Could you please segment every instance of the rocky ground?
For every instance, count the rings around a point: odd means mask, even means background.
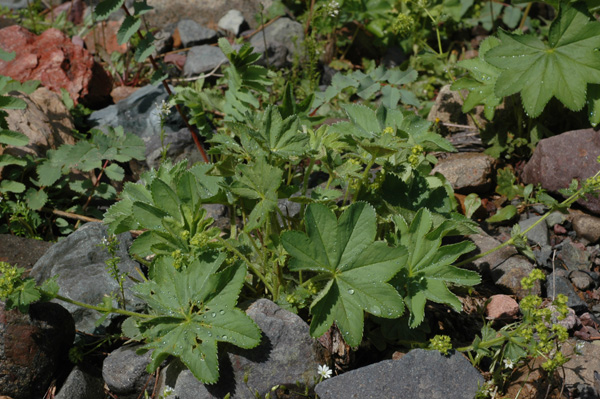
[[[166,362],[155,376],[144,371],[150,356],[136,354],[136,345],[114,337],[98,347],[85,361],[74,366],[67,356],[71,342],[97,342],[100,337],[110,335],[120,320],[115,318],[96,325],[97,313],[51,303],[35,305],[27,316],[0,308],[0,395],[14,399],[50,397],[61,399],[140,398],[144,391],[156,398],[169,387],[179,399],[223,398],[229,392],[232,398],[278,397],[299,398],[316,394],[321,398],[473,398],[485,379],[460,352],[446,357],[434,351],[393,349],[380,353],[368,348],[352,352],[335,334],[312,340],[306,321],[265,299],[241,305],[263,331],[262,345],[249,351],[227,346],[220,361],[221,379],[217,385],[201,385],[180,362]],[[525,295],[519,282],[537,266],[547,272],[547,282],[534,288],[543,297],[565,294],[572,312],[567,320],[572,338],[567,349],[582,341],[582,354],[574,357],[563,367],[562,386],[547,393],[544,376],[519,370],[507,397],[532,398],[593,398],[600,397],[594,371],[600,370],[600,217],[600,200],[592,199],[578,203],[568,214],[555,213],[526,236],[535,253],[535,263],[508,246],[468,265],[485,277],[472,296],[463,296],[464,314],[451,314],[444,308],[430,306],[427,311],[438,320],[438,329],[467,344],[481,328],[481,316],[501,321],[519,314],[517,301]],[[6,20],[0,20],[0,47],[17,52],[17,59],[9,65],[0,60],[0,72],[22,80],[39,79],[45,87],[23,98],[28,104],[27,110],[9,112],[10,128],[25,133],[31,141],[27,147],[6,149],[6,153],[43,155],[46,150],[72,141],[73,120],[56,91],[64,87],[75,101],[96,109],[87,120],[93,126],[122,126],[146,141],[146,163],[137,168],[157,167],[161,155],[160,124],[155,105],[168,97],[162,86],[116,86],[112,91],[105,72],[94,57],[95,41],[103,41],[107,51],[126,51],[115,42],[119,16],[115,16],[93,35],[70,38],[53,29],[38,37]],[[148,17],[149,24],[158,28],[159,51],[186,48],[163,58],[175,75],[186,78],[211,73],[227,60],[214,43],[223,34],[246,37],[258,52],[267,52],[270,66],[280,67],[291,63],[299,42],[290,38],[303,36],[303,26],[284,16],[264,28],[268,49],[262,35],[254,35],[259,0],[218,1],[148,0],[155,9]],[[98,246],[107,233],[103,224],[90,222],[55,244],[0,234],[0,260],[24,267],[40,282],[57,274],[62,296],[94,304],[118,287],[105,270],[106,251]],[[460,99],[442,89],[429,119],[461,126],[447,135],[460,152],[440,155],[435,171],[445,175],[460,199],[475,191],[487,203],[480,220],[495,210],[494,179],[500,164],[486,154],[462,115],[447,110],[460,109]],[[585,179],[598,171],[596,159],[600,154],[600,138],[592,129],[565,133],[541,141],[529,162],[518,166],[524,183],[538,184],[554,195],[574,178]],[[165,123],[169,159],[200,161],[189,133],[173,113]],[[511,226],[494,227],[482,221],[480,233],[469,237],[482,253],[509,239]],[[139,266],[126,252],[133,237],[128,232],[119,236],[120,269],[134,274]],[[518,224],[525,230],[546,211],[539,205],[522,213]],[[323,364],[338,365],[335,377],[318,382],[317,367]],[[209,216],[228,224],[223,207],[209,206]],[[144,305],[126,289],[127,309],[138,310]],[[57,51],[74,66],[67,73],[57,60]],[[0,1],[0,5],[23,8],[27,1]],[[25,61],[35,53],[38,64],[34,69]],[[72,2],[82,8],[80,18],[86,13],[84,2]]]

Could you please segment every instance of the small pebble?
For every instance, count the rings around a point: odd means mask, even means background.
[[[508,319],[515,318],[519,311],[519,306],[517,302],[511,297],[507,295],[499,294],[491,296],[489,302],[486,308],[487,318],[490,320],[504,319]]]
[[[585,291],[589,289],[593,286],[594,282],[591,276],[586,273],[582,271],[574,271],[570,273],[569,278],[575,287],[581,291]]]

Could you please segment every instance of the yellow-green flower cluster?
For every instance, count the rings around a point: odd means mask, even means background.
[[[451,341],[449,336],[445,335],[435,335],[430,341],[430,348],[434,350],[437,350],[443,354],[446,355],[448,354],[448,351],[452,349],[452,346]]]
[[[533,288],[534,284],[537,280],[544,280],[545,276],[542,270],[540,269],[535,269],[528,275],[530,276],[524,277],[521,281],[521,285],[523,289],[528,290]]]
[[[409,155],[408,160],[408,161],[413,168],[417,167],[421,159],[422,154],[424,153],[424,148],[420,145],[415,145],[411,150],[411,155]]]
[[[0,298],[5,299],[14,292],[15,288],[21,284],[21,277],[24,272],[24,268],[17,268],[5,262],[0,262]]]
[[[400,12],[392,24],[391,27],[392,32],[401,38],[407,37],[413,30],[415,25],[414,19],[409,15]]]
[[[386,127],[383,131],[384,136],[385,134],[389,134],[393,135],[394,134],[394,130],[393,128],[388,126],[389,127]]]

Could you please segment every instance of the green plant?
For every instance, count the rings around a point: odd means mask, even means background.
[[[106,270],[119,286],[118,298],[117,302],[121,308],[125,309],[125,297],[124,284],[127,274],[121,272],[118,265],[121,259],[116,255],[119,248],[119,242],[116,236],[111,235],[106,238],[105,237],[99,245],[103,248],[106,249],[110,256],[105,262],[106,264]]]

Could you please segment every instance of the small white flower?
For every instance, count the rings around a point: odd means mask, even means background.
[[[169,104],[164,100],[163,99],[159,105],[157,102],[156,107],[160,117],[164,117],[168,116],[171,112]]]
[[[581,355],[583,354],[582,349],[583,351],[584,345],[585,345],[583,341],[578,341],[575,346],[574,351],[576,355]]]
[[[327,379],[331,377],[332,373],[332,370],[326,365],[319,365],[318,368],[318,373],[323,379]]]
[[[514,365],[514,364],[511,359],[504,359],[503,361],[504,367],[509,369],[513,369]]]
[[[109,244],[109,242],[106,237],[103,237],[101,242],[103,246],[108,246]]]
[[[331,17],[335,17],[339,14],[339,10],[340,6],[338,2],[334,0],[332,0],[326,5],[327,12]]]
[[[173,394],[175,389],[167,385],[165,387],[163,391],[163,395],[165,398]]]

